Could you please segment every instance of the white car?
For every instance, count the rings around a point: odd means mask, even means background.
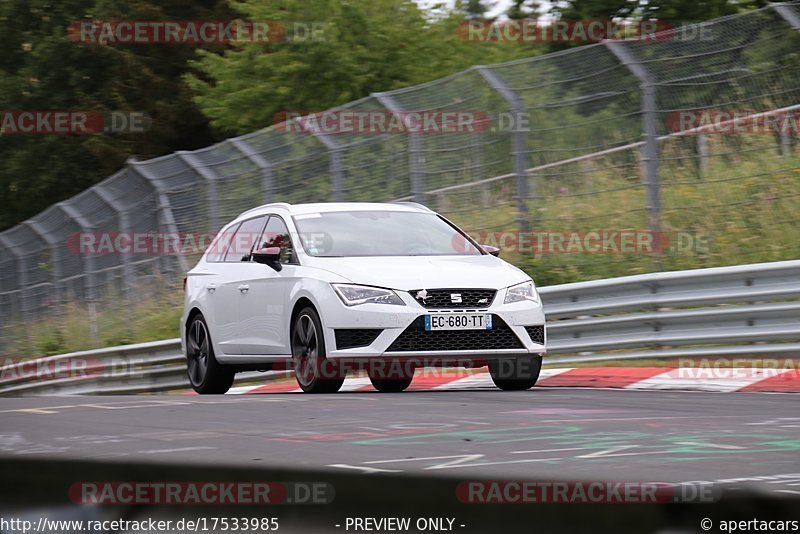
[[[290,364],[302,389],[307,392],[336,392],[341,386],[348,370],[364,369],[378,391],[402,391],[410,385],[416,368],[436,366],[488,367],[494,384],[505,391],[532,388],[538,377],[545,348],[545,319],[540,299],[531,276],[497,257],[498,249],[478,244],[449,221],[419,203],[325,203],[294,205],[274,203],[246,211],[224,227],[185,280],[185,306],[181,321],[181,336],[192,387],[199,393],[226,393],[238,371],[278,369]]]

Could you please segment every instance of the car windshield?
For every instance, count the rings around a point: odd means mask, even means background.
[[[321,257],[392,256],[473,255],[481,255],[480,251],[458,231],[438,216],[430,213],[391,211],[352,211],[303,214],[294,217],[303,247],[310,256]]]

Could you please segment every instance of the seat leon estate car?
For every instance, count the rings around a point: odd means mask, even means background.
[[[231,387],[236,371],[292,369],[303,392],[338,392],[348,371],[366,373],[374,387],[381,392],[399,392],[409,387],[416,369],[454,366],[471,368],[487,366],[494,384],[502,390],[530,389],[538,378],[545,349],[545,318],[537,289],[529,275],[499,258],[497,248],[480,245],[446,218],[416,203],[323,203],[292,205],[276,202],[244,212],[222,229],[185,280],[185,306],[181,321],[181,337],[191,385],[198,393],[224,393]]]

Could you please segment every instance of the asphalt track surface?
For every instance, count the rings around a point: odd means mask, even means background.
[[[418,473],[465,477],[553,480],[704,481],[753,487],[772,493],[800,497],[800,396],[793,394],[674,392],[583,389],[537,388],[524,392],[478,391],[417,391],[394,394],[364,392],[327,395],[279,394],[237,396],[37,397],[0,399],[0,456],[46,459],[73,458],[107,461],[184,462],[203,465],[268,466],[329,469],[348,473]]]

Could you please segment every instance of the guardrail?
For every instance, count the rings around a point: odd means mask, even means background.
[[[627,359],[780,354],[784,356],[800,354],[800,264],[800,260],[716,268],[656,273],[539,288],[548,320],[546,363],[573,363]],[[79,352],[20,362],[4,367],[0,380],[0,394],[103,394],[155,392],[189,388],[179,338],[161,341]],[[237,374],[237,382],[286,377],[289,371],[249,372]]]

